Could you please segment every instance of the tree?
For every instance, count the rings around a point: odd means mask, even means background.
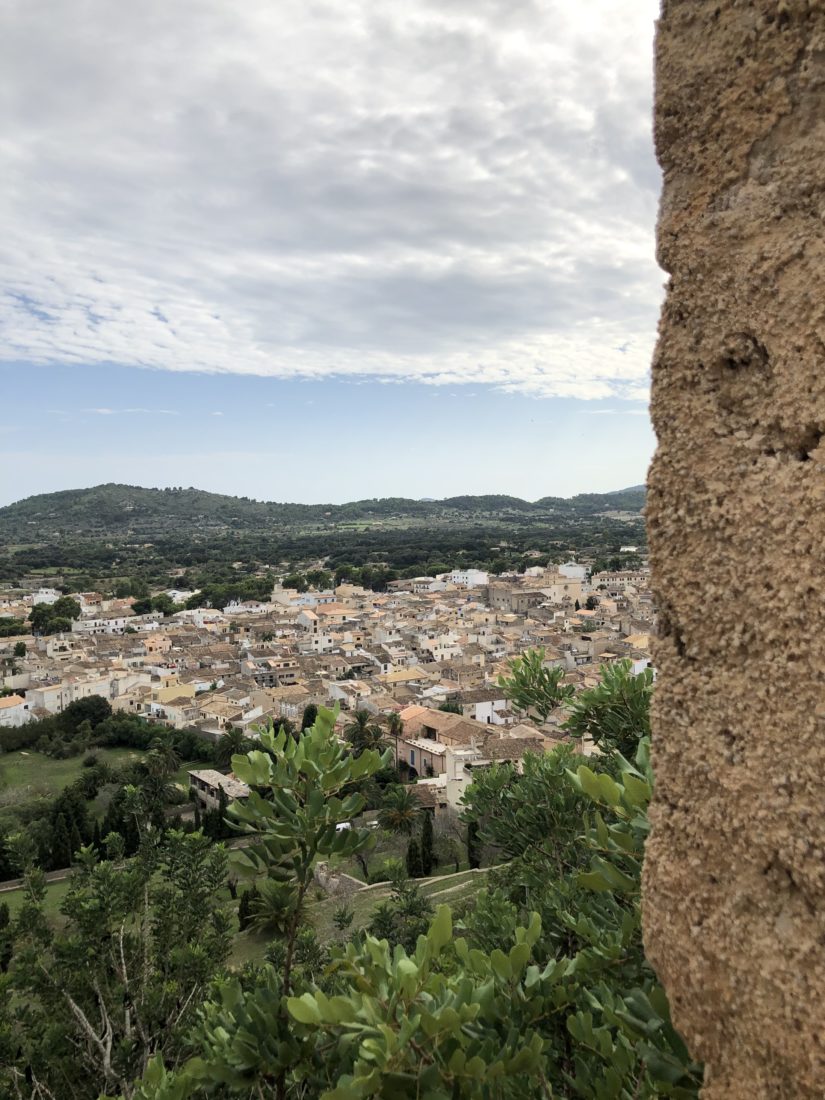
[[[587,597],[585,604],[585,609],[592,611],[597,609],[599,603],[598,599],[592,594]]]
[[[409,786],[396,785],[388,788],[385,792],[383,802],[378,814],[378,820],[382,828],[394,833],[411,835],[419,818],[421,811],[421,807],[412,790]]]
[[[385,739],[385,731],[374,721],[374,717],[368,710],[360,709],[355,711],[352,719],[344,728],[344,735],[351,745],[356,756],[367,750],[383,750]]]
[[[561,684],[564,674],[562,668],[545,666],[546,654],[544,648],[533,648],[509,662],[510,676],[500,675],[497,681],[508,699],[520,710],[525,712],[534,711],[542,721],[546,721],[550,713],[574,694],[573,686]]]
[[[409,953],[414,953],[419,936],[426,935],[433,915],[433,909],[429,900],[422,892],[418,884],[402,875],[398,875],[393,880],[390,898],[375,908],[367,930],[371,935],[402,947]]]
[[[439,711],[461,715],[463,712],[459,703],[455,701],[446,701],[438,707]]]
[[[217,741],[215,753],[215,763],[220,768],[228,768],[231,764],[233,756],[240,755],[252,747],[252,743],[246,736],[244,731],[234,726],[229,726]]]
[[[333,916],[333,923],[338,930],[344,932],[351,926],[355,915],[353,910],[345,904],[343,904],[335,909]]]
[[[112,716],[112,709],[110,703],[103,697],[99,695],[91,695],[84,698],[78,699],[68,704],[58,719],[59,725],[63,730],[68,732],[76,730],[84,721],[88,721],[93,729]]]
[[[467,827],[467,856],[470,869],[476,869],[480,867],[481,863],[481,848],[479,840],[479,827],[477,821],[471,819]]]
[[[644,957],[641,938],[640,877],[651,784],[646,742],[641,744],[635,765],[616,759],[616,777],[581,766],[561,779],[588,802],[589,812],[578,826],[581,851],[573,870],[558,877],[530,844],[500,888],[482,895],[462,919],[461,935],[454,938],[450,908],[440,905],[431,923],[414,919],[416,884],[397,882],[392,899],[376,909],[368,936],[353,938],[326,969],[316,958],[304,969],[296,965],[299,944],[312,939],[311,934],[274,944],[270,968],[224,982],[203,1009],[191,1042],[197,1056],[172,1073],[157,1059],[146,1076],[140,1100],[183,1100],[216,1081],[232,1097],[301,1095],[349,1100],[430,1095],[462,1100],[572,1094],[591,1100],[606,1097],[696,1097],[702,1079],[670,1021],[667,1001]],[[280,859],[293,812],[287,797],[295,788],[279,781],[271,790],[265,842]],[[539,825],[523,820],[529,838]],[[544,811],[522,802],[522,812]],[[400,914],[412,915],[405,929]]]
[[[4,1095],[21,1095],[10,1086],[14,1072],[43,1084],[32,1096],[69,1096],[92,1100],[104,1091],[132,1098],[135,1078],[141,1076],[156,1053],[178,1062],[185,1049],[185,1038],[209,982],[222,968],[229,949],[229,922],[220,893],[226,867],[226,852],[199,836],[170,831],[163,836],[147,834],[137,858],[124,865],[99,859],[91,848],[82,849],[62,910],[66,926],[52,930],[43,918],[44,885],[31,874],[27,880],[25,905],[15,925],[15,950],[4,997],[12,1017],[11,1048],[17,1050],[14,1067],[0,1069],[0,1091]]]
[[[238,907],[238,913],[239,931],[243,932],[249,927],[253,905],[258,895],[256,886],[253,884],[250,888],[243,891],[240,896]]]
[[[432,815],[425,811],[423,817],[421,840],[421,860],[423,877],[427,877],[431,875],[435,862],[434,847],[433,824]]]
[[[305,706],[302,716],[300,728],[303,731],[312,727],[317,719],[318,709],[317,704],[310,703]]]
[[[53,869],[62,869],[70,866],[72,853],[71,834],[65,817],[62,813],[57,815],[52,842],[51,853],[51,865]]]
[[[80,603],[69,596],[63,595],[50,606],[51,618],[62,618],[73,620],[80,618],[81,612],[81,607]]]
[[[177,606],[169,595],[165,593],[160,593],[151,600],[151,609],[165,616],[173,615],[178,610]]]
[[[420,878],[424,876],[423,866],[420,847],[416,837],[411,837],[408,843],[406,855],[406,867],[408,876],[413,879]]]
[[[27,653],[27,648],[25,643],[21,641],[15,644],[13,650],[13,656],[16,658],[24,658]]]
[[[576,738],[588,737],[604,748],[615,749],[627,757],[633,758],[640,740],[650,734],[649,710],[653,687],[653,670],[649,667],[634,675],[629,659],[602,665],[600,672],[600,683],[593,688],[581,692],[576,698],[563,727]]]
[[[574,609],[577,613],[581,608],[580,602],[577,598],[574,602]]]
[[[314,726],[293,737],[270,726],[259,731],[262,748],[232,759],[233,772],[251,788],[246,802],[231,804],[230,815],[252,843],[237,851],[238,866],[256,877],[261,895],[259,907],[279,908],[284,940],[283,964],[278,971],[271,969],[264,974],[262,992],[275,1012],[267,1014],[266,1028],[275,1037],[277,1050],[274,1060],[269,1059],[269,1073],[277,1100],[284,1100],[299,1048],[291,1032],[283,1001],[293,993],[295,951],[306,894],[314,879],[315,860],[333,855],[346,859],[373,846],[375,840],[368,831],[354,828],[338,831],[335,825],[350,821],[363,809],[364,799],[359,793],[342,794],[376,772],[388,759],[368,749],[357,757],[347,754],[333,733],[338,712],[320,708]],[[236,984],[224,1005],[230,1005],[241,989]],[[215,1004],[211,1019],[222,1016],[224,1007]],[[210,1015],[207,1011],[204,1027],[211,1028]],[[232,1084],[234,1075],[223,1079]]]

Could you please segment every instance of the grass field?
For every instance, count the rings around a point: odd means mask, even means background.
[[[343,933],[336,928],[333,920],[335,912],[343,903],[355,912],[351,929],[363,928],[369,923],[375,909],[390,896],[391,886],[382,884],[371,889],[359,892],[347,898],[335,897],[312,898],[307,907],[307,917],[313,926],[320,941],[324,943],[342,942],[348,938],[349,932]],[[443,903],[454,905],[473,895],[486,884],[485,873],[469,871],[433,879],[421,883],[422,893],[429,897],[434,907]],[[237,932],[236,917],[233,923],[236,930],[229,961],[231,966],[238,969],[248,962],[261,962],[273,937],[271,933],[248,931],[242,934]],[[70,886],[69,879],[47,885],[44,909],[47,917],[58,926],[63,923],[59,908]],[[0,903],[7,903],[12,918],[18,913],[25,897],[21,889],[0,892]],[[221,893],[232,914],[237,914],[237,902],[231,901],[228,890],[224,889]]]
[[[83,753],[71,758],[58,760],[36,752],[18,751],[0,756],[0,808],[42,797],[54,797],[81,774],[83,767],[82,762],[87,753]],[[100,762],[115,766],[120,766],[143,758],[139,751],[126,748],[94,748],[89,751],[94,753]]]
[[[69,888],[70,880],[65,880],[48,884],[44,901],[44,911],[47,917],[51,919],[61,920],[58,910]],[[0,902],[8,905],[11,916],[15,916],[23,904],[24,894],[22,890],[17,890],[0,892]]]

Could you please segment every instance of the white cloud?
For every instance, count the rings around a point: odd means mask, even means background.
[[[40,0],[12,0],[0,11],[0,86],[4,107],[0,185],[1,357],[11,361],[128,364],[172,370],[222,371],[283,377],[413,379],[438,385],[489,382],[505,391],[589,398],[645,398],[662,278],[652,255],[658,178],[650,142],[651,42],[658,0],[422,0],[415,4],[361,0],[187,0],[126,5],[87,0],[81,10]]]

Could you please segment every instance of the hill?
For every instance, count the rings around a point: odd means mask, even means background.
[[[256,501],[249,498],[211,493],[193,488],[155,489],[111,483],[89,488],[32,496],[0,509],[0,545],[31,544],[65,536],[91,538],[154,537],[187,528],[202,533],[271,531],[275,529],[322,529],[357,523],[375,524],[385,521],[439,522],[526,521],[554,518],[594,518],[608,513],[623,512],[640,515],[646,497],[643,485],[605,494],[582,494],[569,498],[545,497],[533,503],[505,495],[458,496],[439,500],[415,500],[404,498],[373,498],[339,505],[329,504],[310,505]]]

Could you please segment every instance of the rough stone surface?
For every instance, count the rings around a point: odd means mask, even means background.
[[[665,178],[658,230],[659,260],[671,275],[654,366],[653,417],[659,443],[649,482],[648,521],[660,625],[656,656],[659,675],[654,711],[654,761],[657,783],[643,893],[647,949],[670,995],[676,1024],[706,1068],[705,1099],[825,1097],[825,441],[825,4],[820,0],[664,0],[657,40],[656,143]]]

